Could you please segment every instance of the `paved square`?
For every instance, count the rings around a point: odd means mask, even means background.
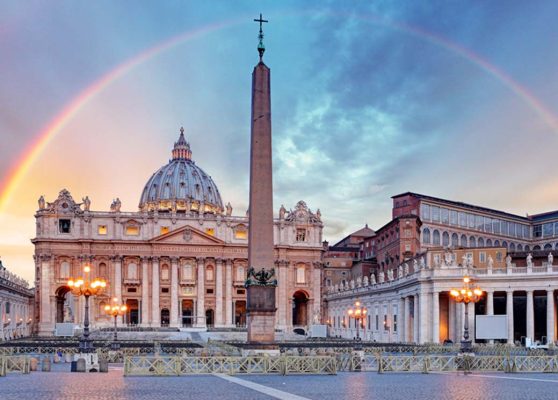
[[[558,388],[558,374],[472,374],[466,376],[460,373],[414,374],[343,373],[333,376],[277,376],[271,375],[233,376],[145,377],[124,377],[121,368],[111,368],[108,374],[83,374],[66,372],[68,365],[56,365],[56,370],[50,373],[34,372],[28,375],[13,374],[0,378],[0,399],[5,400],[78,400],[162,399],[272,399],[276,398],[288,400],[371,399],[416,400],[449,399],[453,400],[488,399],[535,399],[540,400],[555,399]]]

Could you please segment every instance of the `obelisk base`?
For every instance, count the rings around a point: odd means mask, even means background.
[[[276,311],[275,302],[275,286],[249,286],[247,289],[247,328],[248,334],[247,339],[248,343],[256,344],[257,343],[273,343],[275,340],[275,315]]]
[[[247,339],[248,343],[264,343],[266,344],[275,342],[275,310],[271,311],[259,311],[255,310],[247,312],[247,328],[248,334]]]

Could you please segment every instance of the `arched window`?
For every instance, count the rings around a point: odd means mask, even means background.
[[[426,227],[423,231],[423,244],[430,244],[430,230],[427,228]]]
[[[552,250],[552,245],[549,243],[544,246],[544,250]]]
[[[484,247],[485,245],[484,239],[483,238],[479,238],[478,241],[478,247]]]
[[[134,279],[132,280],[138,279],[137,266],[135,263],[129,263],[128,266],[127,271],[127,275],[128,279]]]
[[[193,269],[192,265],[188,264],[184,264],[182,268],[182,275],[184,280],[192,280],[193,278]]]
[[[458,247],[459,246],[458,239],[458,235],[455,233],[453,233],[451,238],[452,242],[452,246],[454,247]]]
[[[169,279],[169,267],[167,264],[163,264],[161,268],[161,280],[168,281]]]
[[[540,246],[538,245],[537,245],[533,247],[533,251],[536,251],[541,250]]]
[[[206,281],[213,281],[214,279],[214,270],[212,266],[210,266],[206,268]]]
[[[464,235],[461,235],[460,241],[460,245],[463,247],[467,247],[467,239],[466,235],[462,234]]]
[[[438,230],[434,230],[433,233],[433,245],[440,245],[440,234]]]
[[[525,252],[529,252],[530,250],[530,246],[529,245],[525,245],[524,250]]]
[[[510,246],[510,250],[511,252],[515,252],[516,248],[516,245],[513,243],[511,243]]]
[[[475,237],[471,236],[469,239],[469,246],[472,247],[476,247],[476,241]]]
[[[508,243],[505,241],[502,242],[502,247],[508,248]]]
[[[68,279],[70,276],[70,266],[69,262],[65,261],[63,261],[60,265],[60,278],[63,279]]]
[[[442,238],[442,242],[443,246],[449,246],[449,236],[448,232],[443,232]]]
[[[494,243],[494,247],[500,247],[500,243],[499,240],[495,240]]]
[[[523,251],[523,246],[522,244],[518,244],[517,246],[517,250],[519,251]]]
[[[296,271],[296,283],[298,284],[302,284],[306,283],[305,274],[305,266],[303,265],[298,265]]]
[[[492,241],[491,239],[487,239],[486,244],[487,247],[492,247]]]
[[[106,263],[102,262],[99,265],[99,277],[102,278],[106,279],[108,278],[107,267]]]
[[[244,281],[246,277],[245,276],[244,267],[242,266],[238,266],[236,270],[236,281],[240,282]]]

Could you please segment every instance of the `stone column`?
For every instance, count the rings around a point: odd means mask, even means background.
[[[405,317],[406,313],[406,303],[404,298],[400,298],[398,304],[397,321],[398,319],[398,333],[397,331],[398,338],[398,342],[402,343],[406,341],[405,333],[406,325]]]
[[[142,290],[141,309],[141,326],[145,327],[149,326],[149,287],[148,262],[148,257],[142,257],[142,277],[141,286]]]
[[[547,343],[553,343],[555,339],[555,315],[554,294],[554,290],[547,290],[547,324],[546,322],[547,330]]]
[[[470,340],[474,343],[475,343],[476,335],[476,331],[475,324],[476,320],[475,315],[475,303],[470,303],[467,305],[469,308],[468,312],[469,324],[469,330]]]
[[[440,336],[439,317],[439,291],[434,291],[432,295],[432,301],[433,299],[432,306],[432,339],[433,343],[439,343]]]
[[[280,329],[286,330],[289,325],[287,315],[287,307],[290,306],[290,302],[287,298],[288,276],[288,261],[282,259],[279,263],[279,272],[278,287],[276,291],[280,294],[278,296],[279,300],[278,305],[278,319],[277,317],[279,330]]]
[[[40,314],[39,333],[40,335],[51,336],[54,328],[54,320],[50,317],[52,316],[51,303],[50,275],[51,269],[51,256],[45,255],[40,256],[41,263],[40,280]]]
[[[226,273],[225,286],[226,284],[225,293],[225,326],[234,326],[232,308],[232,291],[233,287],[232,272],[232,260],[227,258],[225,267],[226,269]]]
[[[513,344],[514,342],[514,328],[513,305],[513,290],[510,290],[506,292],[506,312],[508,319],[508,338],[507,343]]]
[[[428,342],[428,332],[429,318],[430,313],[428,311],[428,303],[427,299],[428,295],[427,293],[419,293],[419,320],[420,326],[419,339],[419,343],[424,343]]]
[[[458,340],[456,325],[457,325],[456,318],[456,304],[454,300],[450,297],[448,305],[448,337],[455,343],[456,343],[460,340]]]
[[[494,315],[493,302],[493,291],[487,291],[486,294],[487,294],[486,301],[486,315]],[[491,339],[487,341],[489,344],[493,344],[495,340]]]
[[[403,314],[404,326],[402,341],[405,342],[411,342],[410,334],[411,330],[410,321],[410,300],[409,296],[405,296],[403,300],[404,302]]]
[[[151,327],[161,327],[160,310],[160,291],[159,262],[159,257],[152,257],[152,300]]]
[[[0,341],[1,343],[4,339],[4,323],[5,319],[4,312],[4,302],[5,302],[0,296]]]
[[[114,282],[113,280],[114,288],[114,295],[118,300],[119,302],[123,302],[122,293],[122,256],[113,256],[114,270]],[[118,324],[121,325],[123,321],[122,316],[118,316],[117,319]]]
[[[312,313],[311,317],[309,321],[309,325],[316,323],[321,324],[325,321],[322,321],[321,306],[321,266],[319,262],[313,262],[313,276],[312,281],[313,289],[313,304]],[[319,315],[319,321],[314,321],[313,319],[315,315]]]
[[[534,315],[533,294],[533,290],[527,290],[526,319],[526,336],[534,341]]]
[[[179,327],[178,320],[178,257],[171,257],[171,283],[170,294],[171,298],[170,317],[170,327]]]
[[[223,260],[217,257],[216,262],[216,275],[215,280],[216,284],[216,288],[215,292],[216,296],[215,325],[217,327],[221,327],[225,325],[223,319],[223,273]]]
[[[413,305],[414,309],[413,316],[413,342],[418,344],[419,342],[419,295],[415,294],[413,298]]]
[[[197,258],[198,263],[197,274],[197,302],[196,323],[195,327],[206,327],[205,312],[205,259],[201,257]]]

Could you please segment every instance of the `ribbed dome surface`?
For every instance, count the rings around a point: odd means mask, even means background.
[[[217,187],[211,177],[207,174],[191,160],[190,146],[186,141],[183,134],[183,128],[181,128],[180,136],[172,151],[173,159],[153,174],[144,187],[141,197],[139,208],[143,211],[157,210],[162,211],[198,211],[214,213],[223,213],[223,207],[221,197]]]

